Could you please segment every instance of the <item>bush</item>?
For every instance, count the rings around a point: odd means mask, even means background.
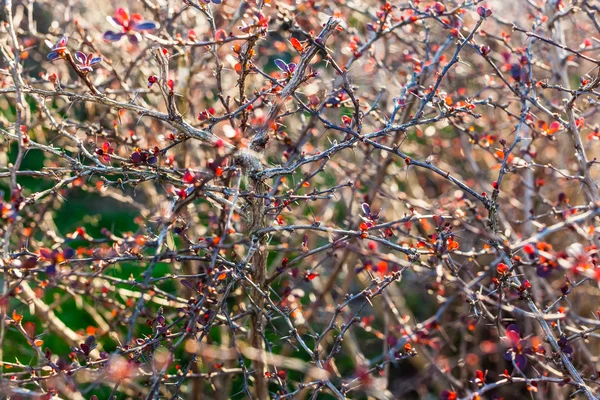
[[[212,0],[173,2],[146,0],[121,8],[102,2],[5,1],[0,30],[0,261],[2,282],[0,337],[0,392],[11,399],[240,398],[378,398],[596,398],[600,393],[597,382],[599,313],[598,218],[600,207],[597,179],[598,120],[598,7],[589,1],[485,2],[474,0],[435,2]]]

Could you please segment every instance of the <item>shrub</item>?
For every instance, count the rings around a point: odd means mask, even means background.
[[[0,392],[11,398],[216,398],[416,398],[469,399],[511,397],[565,398],[598,396],[598,235],[595,227],[600,212],[595,153],[598,149],[598,9],[591,1],[485,2],[475,0],[392,2],[247,0],[166,2],[146,0],[121,8],[102,2],[5,1],[0,34],[0,261],[2,282],[0,334]]]

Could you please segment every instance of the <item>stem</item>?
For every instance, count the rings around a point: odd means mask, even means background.
[[[268,399],[268,381],[265,375],[267,371],[266,361],[265,344],[263,338],[264,333],[263,314],[263,310],[265,303],[265,299],[262,293],[257,290],[253,290],[251,296],[255,307],[255,311],[252,315],[251,320],[251,346],[258,351],[258,356],[252,362],[253,369],[255,370],[255,394],[258,399]],[[265,287],[268,253],[264,246],[266,241],[266,235],[257,234],[257,230],[264,229],[267,225],[265,215],[264,199],[260,196],[251,200],[251,224],[249,231],[253,238],[253,244],[256,248],[252,258],[253,272],[253,282],[265,293],[269,292]],[[265,185],[260,181],[254,181],[253,185],[255,193],[259,195],[265,194]]]

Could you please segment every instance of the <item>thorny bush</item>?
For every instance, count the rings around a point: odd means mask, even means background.
[[[380,398],[597,398],[599,394],[600,267],[598,261],[600,203],[596,154],[600,148],[599,93],[600,3],[596,0],[419,1],[291,0],[90,1],[4,0],[0,30],[0,253],[2,292],[0,299],[0,396],[16,399]]]

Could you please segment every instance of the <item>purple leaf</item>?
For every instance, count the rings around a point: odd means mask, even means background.
[[[362,210],[364,214],[368,217],[370,216],[371,212],[371,210],[369,204],[365,203],[362,203]]]
[[[279,59],[275,59],[274,62],[277,67],[282,71],[287,72],[289,72],[289,68],[288,66],[283,60]]]
[[[95,342],[95,337],[92,335],[91,335],[86,338],[85,343],[89,348],[92,348],[94,346]]]
[[[122,25],[118,20],[111,16],[107,16],[106,18],[108,22],[112,25],[117,28],[122,28]]]
[[[289,72],[292,73],[294,72],[296,68],[296,64],[294,63],[290,63],[289,65],[288,63]]]
[[[141,36],[139,33],[135,32],[136,33],[131,33],[127,35],[128,39],[131,43],[137,43],[141,40]]]
[[[516,354],[514,357],[514,361],[516,366],[521,370],[522,370],[526,367],[527,363],[527,359],[525,355],[521,354]]]
[[[78,52],[75,52],[75,59],[81,64],[86,64],[86,58],[85,54],[80,51],[76,51]]]
[[[510,324],[506,329],[507,331],[511,331],[516,333],[516,334],[520,335],[520,330],[518,326],[514,324]]]
[[[56,362],[56,364],[59,368],[61,370],[65,370],[68,366],[69,364],[64,358],[60,357]]]
[[[75,251],[74,250],[70,248],[66,248],[63,252],[63,256],[65,259],[69,259],[73,257],[75,255]]]
[[[150,30],[154,30],[158,28],[158,24],[156,22],[152,21],[143,21],[135,25],[134,29],[138,31]]]
[[[521,76],[521,66],[517,63],[513,63],[511,66],[510,73],[511,71],[511,76],[517,81],[519,81]]]
[[[536,272],[537,276],[544,278],[548,277],[551,273],[552,271],[552,267],[547,264],[538,264],[536,268]]]
[[[194,291],[196,291],[196,287],[188,280],[186,279],[184,279],[180,281],[181,284]]]
[[[51,61],[53,61],[59,58],[60,56],[58,52],[52,51],[47,55],[47,59]]]
[[[559,346],[563,347],[564,346],[568,343],[568,341],[565,335],[561,335],[561,336],[557,342]]]
[[[121,39],[124,35],[124,33],[120,33],[114,32],[109,30],[104,33],[103,38],[104,40],[113,41],[117,41]]]
[[[68,36],[64,35],[64,37],[63,35],[57,44],[56,44],[55,48],[62,48],[66,47],[66,46],[68,40]]]
[[[558,344],[563,352],[567,354],[572,354],[573,352],[573,348],[568,343],[568,339],[564,334],[559,338],[558,343]]]
[[[102,57],[93,57],[89,63],[89,65],[94,65],[101,62],[102,61]]]

